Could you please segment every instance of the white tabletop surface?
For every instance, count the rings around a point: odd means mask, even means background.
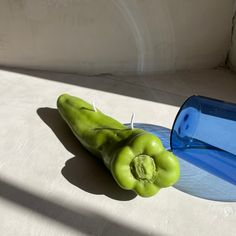
[[[56,101],[58,96],[63,93],[68,93],[82,98],[90,102],[95,101],[100,110],[124,123],[129,123],[132,111],[136,114],[135,122],[140,122],[160,125],[170,129],[179,107],[187,97],[193,94],[198,94],[236,102],[236,76],[230,72],[219,70],[173,73],[150,76],[115,76],[107,74],[91,76],[25,70],[11,70],[1,68],[0,73],[0,92],[1,96],[0,125],[0,235],[8,236],[23,235],[69,235],[179,235],[183,236],[206,235],[224,235],[231,236],[236,235],[236,202],[220,202],[203,199],[183,192],[173,187],[162,189],[156,196],[149,198],[142,198],[119,188],[103,165],[82,148],[60,117],[56,109]]]

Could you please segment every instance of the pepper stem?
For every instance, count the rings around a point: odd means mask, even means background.
[[[135,113],[132,113],[130,125],[131,125],[131,128],[133,131],[134,127],[134,123]]]
[[[94,100],[92,103],[94,112],[97,112],[96,106]]]
[[[135,157],[131,163],[131,171],[135,178],[139,180],[145,180],[150,182],[151,181],[154,179],[156,172],[156,166],[154,161],[153,158],[147,155],[142,154]]]

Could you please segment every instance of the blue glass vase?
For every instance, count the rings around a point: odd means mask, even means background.
[[[161,126],[148,124],[136,123],[134,127],[141,128],[152,133],[161,139],[165,148],[176,155],[180,164],[180,180],[173,186],[177,189],[192,195],[207,199],[222,201],[236,201],[236,104],[226,102],[201,96],[191,96],[182,105],[176,117],[171,130]]]
[[[170,139],[171,149],[174,154],[180,157],[233,184],[236,184],[236,105],[234,104],[214,99],[201,96],[192,96],[187,99],[180,109],[177,115],[171,131],[171,137]]]

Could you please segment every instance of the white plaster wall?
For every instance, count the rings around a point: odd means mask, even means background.
[[[158,71],[169,71],[187,69],[212,68],[224,63],[229,48],[233,7],[233,0],[122,0],[9,0],[0,0],[0,65],[84,73],[150,73]]]

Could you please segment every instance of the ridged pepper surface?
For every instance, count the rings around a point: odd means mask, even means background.
[[[116,120],[104,114],[98,109],[94,110],[92,105],[77,97],[66,94],[62,94],[57,101],[57,105],[59,112],[71,129],[74,134],[83,146],[94,155],[102,159],[106,166],[111,172],[118,185],[123,189],[132,190],[142,197],[149,197],[155,195],[161,188],[170,186],[177,182],[179,178],[180,172],[179,164],[177,158],[163,147],[161,140],[156,136],[141,129],[134,128],[132,129],[122,124]]]

